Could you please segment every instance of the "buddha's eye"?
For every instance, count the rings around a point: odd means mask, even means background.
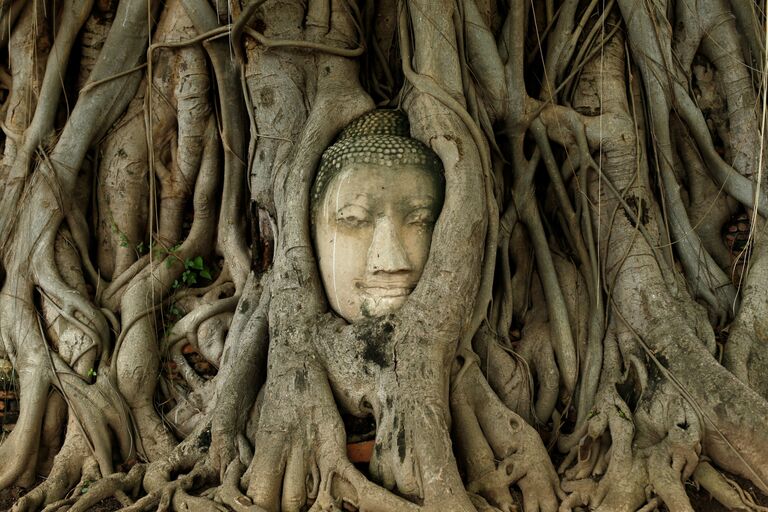
[[[405,219],[406,224],[416,226],[432,226],[435,222],[435,218],[434,214],[432,210],[428,208],[418,208],[407,215]]]
[[[338,210],[336,217],[336,221],[343,226],[353,228],[360,228],[372,225],[373,221],[371,214],[366,209],[356,205],[348,205]]]

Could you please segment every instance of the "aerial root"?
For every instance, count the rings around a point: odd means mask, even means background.
[[[560,373],[556,363],[554,351],[552,346],[549,323],[540,318],[532,318],[527,324],[519,344],[518,354],[527,363],[529,371],[536,376],[538,383],[535,402],[533,406],[534,419],[540,423],[546,423],[552,415],[559,399],[560,383]]]
[[[69,363],[73,366],[87,350],[95,347],[97,355],[101,354],[110,337],[109,332],[110,325],[101,309],[94,306],[87,298],[82,296],[79,292],[65,283],[50,266],[43,270],[36,269],[36,279],[41,293],[49,302],[63,317],[81,330],[92,340],[92,345],[76,354],[72,354],[72,359]]]
[[[86,471],[86,461],[88,449],[80,429],[76,427],[74,421],[71,417],[67,423],[67,431],[63,446],[54,459],[52,468],[46,479],[24,496],[14,505],[13,512],[23,512],[37,510],[48,504],[54,503],[64,499],[68,491],[80,480],[82,481],[83,474],[91,470],[91,465]]]
[[[33,374],[38,379],[30,379],[25,382],[23,373],[21,379],[21,388],[25,390],[21,397],[20,413],[16,425],[9,435],[0,446],[0,460],[4,462],[0,472],[0,488],[4,488],[14,483],[23,486],[32,485],[42,423],[47,401],[46,397],[48,393],[49,383],[48,379],[38,374]]]
[[[479,494],[494,506],[506,512],[517,509],[509,490],[510,485],[517,483],[522,492],[526,511],[556,511],[559,497],[564,497],[559,484],[559,480],[539,434],[519,416],[504,406],[483,377],[478,366],[473,362],[466,362],[467,368],[456,375],[451,396],[451,405],[455,423],[454,431],[468,478],[467,491],[472,494]]]
[[[704,460],[699,463],[693,475],[693,479],[702,487],[706,489],[716,500],[730,510],[768,512],[768,507],[764,507],[757,504],[752,496],[747,492],[736,482],[726,477],[718,471],[708,462]]]
[[[616,392],[609,386],[598,395],[598,404],[587,420],[584,433],[578,445],[572,448],[560,469],[573,462],[572,467],[564,471],[563,487],[569,494],[559,507],[561,512],[570,511],[577,507],[587,506],[598,511],[632,512],[639,508],[652,510],[662,502],[675,511],[692,511],[683,483],[691,476],[698,463],[701,449],[701,433],[699,423],[691,408],[676,397],[668,395],[655,396],[647,409],[640,405],[634,418]],[[642,435],[636,435],[636,430],[641,430]]]
[[[146,466],[142,464],[136,464],[126,473],[115,473],[102,478],[92,480],[85,472],[80,482],[73,492],[71,497],[52,503],[45,508],[43,512],[54,512],[63,507],[69,507],[68,512],[86,512],[99,502],[110,497],[114,497],[125,507],[131,506],[134,502],[131,498],[139,493]]]
[[[84,212],[79,208],[68,213],[67,218],[67,223],[72,241],[77,249],[78,254],[82,263],[83,269],[89,280],[95,285],[100,288],[104,287],[107,283],[101,277],[92,260],[88,248],[88,226]]]
[[[317,497],[309,512],[335,512],[347,504],[359,510],[375,512],[417,512],[420,507],[397,496],[388,490],[370,481],[347,460],[337,459],[333,469],[326,468],[326,464],[320,464],[320,484]]]
[[[192,510],[199,511],[226,512],[226,507],[222,506],[205,496],[194,496],[187,492],[195,489],[204,488],[216,483],[217,474],[210,466],[204,457],[195,461],[189,472],[172,479],[171,474],[187,469],[194,458],[193,454],[174,464],[169,458],[161,463],[153,463],[147,468],[144,483],[146,489],[151,492],[123,510],[130,512],[154,510],[163,511],[187,511]]]
[[[236,459],[229,464],[224,474],[223,480],[216,493],[216,500],[238,512],[260,512],[264,509],[253,504],[251,499],[241,492],[240,487],[240,482],[247,467],[241,461]]]
[[[482,370],[493,390],[507,407],[525,419],[528,423],[532,423],[533,419],[531,402],[533,391],[531,370],[527,361],[493,334],[485,323],[473,338],[473,348],[478,354]]]

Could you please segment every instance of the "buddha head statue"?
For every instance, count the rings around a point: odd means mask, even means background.
[[[410,137],[408,121],[403,112],[392,110],[377,110],[364,115],[348,125],[322,156],[311,194],[312,234],[322,280],[331,308],[349,322],[390,313],[400,308],[419,281],[429,254],[433,227],[441,210],[444,194],[444,181],[441,162],[436,154],[421,142]]]

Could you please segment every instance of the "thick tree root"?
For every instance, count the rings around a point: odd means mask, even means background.
[[[13,512],[24,512],[38,510],[45,506],[63,499],[70,490],[81,478],[81,473],[84,476],[89,449],[83,438],[78,427],[70,420],[66,438],[61,450],[54,459],[54,465],[46,480],[28,493],[14,505]],[[91,459],[91,466],[95,460]]]
[[[747,495],[719,476],[704,457],[768,490],[766,294],[768,249],[757,214],[722,236],[722,225],[738,202],[766,214],[757,95],[763,56],[758,34],[765,15],[726,0],[497,2],[472,0],[216,2],[205,0],[69,0],[0,2],[0,48],[8,43],[9,56],[0,63],[1,164],[0,169],[0,354],[12,361],[19,378],[21,410],[15,430],[0,444],[0,488],[47,479],[14,504],[14,512],[88,509],[112,496],[127,510],[241,512],[370,510],[385,512],[510,512],[518,508],[509,486],[520,487],[525,511],[591,509],[602,511],[692,510],[683,485],[692,476],[731,509],[760,510]],[[442,159],[447,189],[423,275],[401,310],[348,326],[329,313],[313,253],[307,204],[319,156],[347,122],[378,104],[405,109],[413,135]],[[341,412],[374,418],[376,437],[368,478],[349,461]],[[714,331],[689,293],[708,305],[712,324],[732,319],[722,368],[713,357]],[[560,481],[536,427],[567,452]],[[181,352],[188,343],[219,373],[202,377]],[[158,381],[168,358],[176,363],[184,383]],[[544,67],[525,65],[532,34]],[[756,62],[746,62],[738,28],[742,30]],[[649,163],[659,165],[658,182],[651,183]],[[575,416],[574,434],[559,433]]]
[[[254,457],[244,479],[248,489],[247,493],[254,503],[269,512],[301,510],[308,498],[315,500],[314,510],[325,510],[329,505],[345,503],[358,509],[377,511],[416,510],[415,506],[368,481],[346,458],[346,444],[343,425],[324,374],[318,368],[300,367],[284,373],[280,378],[269,381],[265,392],[264,405],[259,415],[259,424],[254,444]],[[286,406],[286,399],[296,401],[290,406]]]
[[[728,478],[718,471],[708,462],[703,460],[698,464],[694,473],[693,478],[701,487],[705,489],[719,502],[729,510],[763,512],[768,511],[768,508],[757,504],[752,496],[741,488],[739,484]]]
[[[111,497],[115,498],[126,508],[132,506],[134,502],[130,496],[135,496],[140,492],[142,479],[144,475],[145,465],[137,464],[132,467],[128,473],[115,473],[96,480],[83,480],[75,489],[74,496],[51,504],[43,511],[48,512],[54,512],[65,506],[69,512],[86,512],[101,501]]]
[[[190,492],[208,488],[216,483],[217,477],[216,473],[207,461],[206,453],[210,443],[210,429],[200,429],[198,433],[187,438],[187,440],[176,447],[170,455],[147,466],[143,478],[143,486],[147,494],[125,509],[126,511],[163,510],[185,511],[194,510],[224,512],[226,508],[205,497],[192,496]],[[128,481],[126,476],[123,489]]]
[[[701,452],[702,434],[698,418],[691,407],[676,394],[655,393],[650,399],[647,410],[642,404],[634,419],[627,406],[615,391],[605,388],[598,397],[596,408],[584,426],[584,434],[578,445],[571,449],[560,470],[574,462],[573,466],[566,470],[563,487],[569,494],[560,507],[560,511],[569,511],[582,505],[600,511],[634,511],[656,497],[654,503],[663,502],[672,510],[693,511],[683,485],[692,474]]]
[[[459,459],[465,466],[468,492],[480,494],[496,507],[505,512],[510,512],[516,509],[509,491],[510,485],[517,484],[522,492],[526,511],[553,511],[557,509],[558,497],[563,497],[558,478],[548,454],[538,433],[519,416],[505,407],[487,383],[475,360],[466,360],[454,376],[451,397],[451,406],[454,422],[454,433],[460,454]]]

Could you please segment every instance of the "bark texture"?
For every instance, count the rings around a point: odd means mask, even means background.
[[[694,480],[730,509],[763,510],[721,470],[741,476],[768,495],[768,241],[765,237],[765,8],[726,0],[545,0],[537,2],[470,0],[58,0],[0,0],[0,150],[0,357],[13,389],[0,397],[0,488],[26,487],[13,511],[87,510],[108,498],[126,510],[284,511],[572,511],[693,510],[685,486]],[[310,236],[310,190],[321,154],[348,123],[374,108],[399,108],[409,116],[411,135],[433,149],[443,163],[447,191],[422,277],[402,309],[349,324],[328,308]]]

